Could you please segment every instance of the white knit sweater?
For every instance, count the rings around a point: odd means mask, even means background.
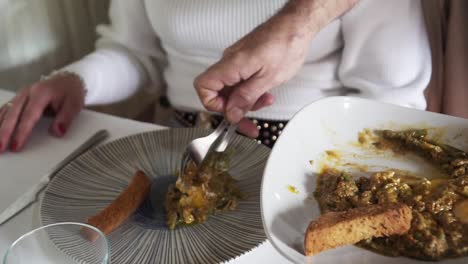
[[[125,98],[150,81],[159,82],[162,78],[167,83],[169,100],[174,107],[185,110],[203,110],[193,86],[194,78],[219,59],[224,49],[267,19],[285,4],[285,0],[113,0],[110,9],[111,24],[98,27],[99,39],[96,51],[79,61],[65,68],[82,76],[88,90],[86,104],[97,104],[114,102]],[[424,24],[420,0],[362,0],[355,8],[323,29],[313,40],[304,66],[292,80],[272,90],[276,100],[274,105],[260,111],[249,113],[251,117],[286,120],[308,103],[323,97],[335,95],[353,95],[425,110],[426,104],[423,92],[429,81],[431,73],[430,51]]]

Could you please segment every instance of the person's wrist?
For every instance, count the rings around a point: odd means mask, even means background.
[[[79,89],[82,95],[82,99],[85,100],[86,95],[88,91],[86,87],[85,83],[82,77],[76,73],[69,71],[53,71],[52,73],[46,76],[41,76],[40,81],[41,82],[57,82],[62,83],[62,82],[66,83],[67,86],[70,86],[75,87]]]
[[[302,33],[312,38],[316,34],[333,20],[337,18],[345,12],[352,8],[360,0],[338,0],[334,1],[326,0],[289,0],[287,4],[278,12],[278,15],[284,17],[284,20],[295,24],[294,29],[300,29]]]
[[[277,30],[281,30],[287,34],[299,40],[303,40],[308,42],[320,31],[320,27],[321,23],[317,21],[317,17],[313,17],[311,18],[303,13],[299,12],[291,12],[282,10],[278,13],[272,18],[275,22],[275,26]]]

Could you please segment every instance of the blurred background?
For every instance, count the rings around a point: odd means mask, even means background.
[[[109,0],[0,0],[0,89],[15,91],[38,80],[42,75],[46,75],[55,69],[60,68],[82,57],[93,50],[97,35],[95,30],[97,25],[108,22],[108,10]],[[155,101],[159,96],[147,96],[143,88],[139,93],[125,101],[112,105],[93,107],[94,110],[124,117],[150,122],[157,122],[154,113],[156,109]]]

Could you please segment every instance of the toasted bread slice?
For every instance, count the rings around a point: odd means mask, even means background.
[[[341,246],[354,244],[365,239],[395,235],[401,235],[407,232],[411,228],[412,213],[410,208],[404,204],[396,204],[378,205],[374,205],[352,209],[342,212],[329,212],[324,214],[317,220],[310,223],[307,229],[305,237],[305,253],[307,256],[314,255],[325,250],[332,249]]]
[[[117,228],[138,209],[139,206],[143,203],[151,188],[151,180],[143,171],[137,171],[126,189],[111,203],[96,215],[89,218],[87,223],[101,230],[104,234],[108,234]],[[83,228],[83,235],[90,240],[93,241],[97,238],[97,234],[87,228]]]

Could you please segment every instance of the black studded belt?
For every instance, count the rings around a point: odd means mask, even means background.
[[[288,121],[281,121],[269,120],[261,119],[249,118],[253,123],[257,125],[257,129],[259,130],[259,137],[255,139],[259,144],[263,144],[271,148],[272,148],[286,125]],[[194,127],[199,125],[201,117],[200,113],[194,112],[187,112],[175,110],[175,119],[181,124],[186,127]],[[204,117],[203,119],[208,122],[211,128],[216,128],[222,120],[223,118],[221,115],[209,114],[208,118]]]

